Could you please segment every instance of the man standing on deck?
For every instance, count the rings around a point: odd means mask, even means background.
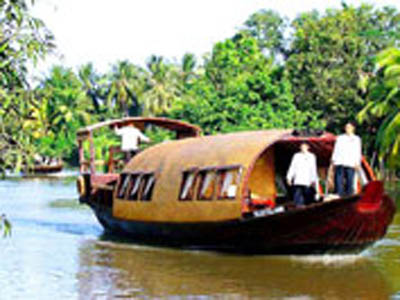
[[[140,142],[150,142],[150,139],[146,136],[138,129],[132,124],[130,124],[126,126],[118,129],[116,126],[115,130],[116,134],[121,136],[122,138],[122,143],[121,150],[126,153],[126,160],[128,161],[139,151],[139,147],[138,146]]]
[[[355,125],[349,121],[345,126],[345,133],[338,136],[335,143],[331,161],[335,168],[335,188],[338,195],[343,196],[353,195],[354,191],[354,179],[355,171],[359,169],[361,164],[362,153],[361,138],[355,134]]]
[[[293,157],[288,171],[286,176],[288,185],[291,186],[293,185],[293,196],[296,206],[302,206],[312,201],[315,195],[315,191],[313,188],[318,182],[317,165],[316,160],[316,156],[309,151],[310,147],[306,142],[302,142],[300,146],[300,152],[297,152]]]

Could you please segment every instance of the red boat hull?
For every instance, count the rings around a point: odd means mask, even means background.
[[[122,220],[113,217],[110,209],[104,206],[89,202],[99,221],[107,232],[141,243],[170,246],[194,249],[202,249],[253,254],[304,254],[337,253],[358,253],[384,236],[393,218],[395,211],[395,202],[383,193],[383,187],[381,182],[370,182],[361,195],[325,202],[310,205],[304,208],[292,210],[262,217],[253,217],[220,222],[182,223],[173,223],[145,222]]]

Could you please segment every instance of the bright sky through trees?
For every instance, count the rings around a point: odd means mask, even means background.
[[[110,64],[118,60],[127,59],[133,63],[143,65],[151,54],[161,55],[171,60],[175,59],[179,60],[185,52],[191,52],[200,57],[211,50],[213,44],[231,36],[251,14],[261,9],[272,9],[290,18],[295,17],[298,13],[316,9],[323,11],[327,7],[340,7],[342,0],[204,0],[200,1],[186,0],[148,0],[144,1],[132,0],[37,0],[33,11],[35,15],[43,19],[55,35],[58,48],[59,57],[48,58],[45,64],[39,65],[39,70],[46,70],[52,63],[61,63],[68,66],[75,66],[92,61],[99,71],[106,71]],[[366,1],[381,5],[392,5],[400,9],[400,2],[396,0]],[[347,0],[348,4],[358,5],[363,1]]]

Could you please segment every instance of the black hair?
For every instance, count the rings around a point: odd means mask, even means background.
[[[303,141],[300,143],[300,147],[304,144],[308,146],[310,148],[311,147],[309,143],[307,141]]]
[[[356,127],[356,125],[354,121],[348,121],[349,122],[346,122],[345,126],[348,125],[352,125],[350,126]]]

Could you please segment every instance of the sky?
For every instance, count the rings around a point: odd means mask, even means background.
[[[188,52],[194,53],[199,59],[206,53],[211,51],[213,44],[230,37],[237,31],[251,14],[261,9],[273,9],[292,20],[300,13],[315,9],[323,11],[327,8],[339,8],[342,0],[187,0],[45,0],[37,0],[32,12],[36,16],[41,18],[55,35],[57,48],[56,55],[49,57],[34,70],[37,75],[45,73],[52,64],[62,64],[73,68],[88,62],[93,62],[96,69],[101,72],[107,71],[112,63],[126,59],[138,65],[144,65],[151,54],[161,55],[172,61],[179,61],[184,54]],[[396,6],[400,11],[400,0],[392,0],[366,1],[346,0],[347,4],[359,5],[363,2],[381,6],[386,5]]]

